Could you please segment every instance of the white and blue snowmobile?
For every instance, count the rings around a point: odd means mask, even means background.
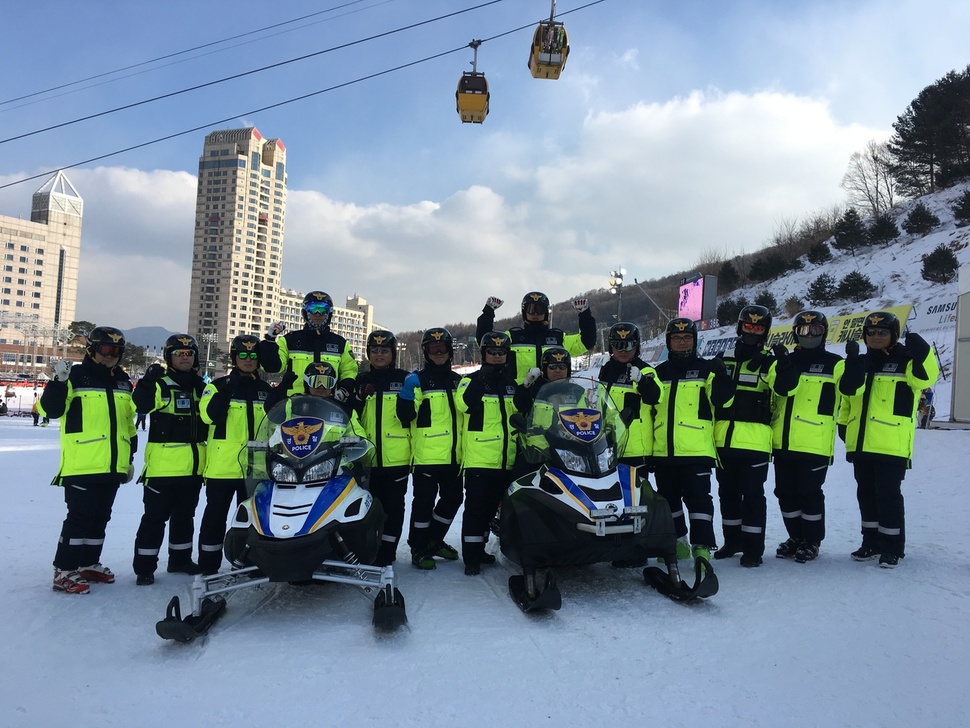
[[[227,572],[196,576],[192,588],[192,614],[183,619],[178,596],[173,597],[156,629],[160,637],[186,643],[205,633],[226,609],[226,595],[270,582],[305,584],[317,581],[347,584],[374,598],[373,624],[380,629],[394,629],[407,622],[404,600],[396,585],[393,566],[368,566],[377,556],[385,515],[380,503],[361,485],[373,448],[370,442],[354,434],[348,413],[331,400],[301,394],[275,405],[260,424],[257,438],[242,452],[250,497],[237,507],[224,540],[224,552],[232,568]]]
[[[652,565],[642,570],[645,582],[673,600],[687,602],[712,596],[718,591],[718,580],[708,560],[695,559],[693,587],[682,580],[676,556],[676,535],[669,505],[632,466],[617,463],[628,433],[619,412],[604,387],[588,377],[578,376],[543,384],[527,417],[515,420],[526,460],[537,468],[512,483],[503,499],[500,516],[500,543],[502,553],[524,572],[509,578],[509,594],[523,611],[561,608],[561,595],[550,567],[604,563],[643,565],[651,556],[663,559],[664,569]],[[537,574],[546,569],[544,580]]]

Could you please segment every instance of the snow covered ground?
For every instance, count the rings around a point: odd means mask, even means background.
[[[559,612],[525,616],[506,594],[511,565],[502,558],[479,577],[464,577],[460,563],[442,563],[434,573],[412,569],[402,548],[398,584],[407,599],[409,625],[394,634],[376,634],[370,625],[371,603],[356,591],[335,584],[310,587],[272,585],[238,594],[208,636],[188,646],[163,642],[153,630],[172,594],[187,595],[191,577],[160,572],[152,587],[136,587],[130,568],[133,540],[141,512],[140,485],[122,486],[102,558],[120,577],[114,585],[94,585],[89,596],[71,596],[51,591],[51,561],[64,510],[61,490],[47,485],[58,463],[58,423],[35,429],[27,417],[1,417],[0,458],[6,502],[0,514],[6,585],[0,592],[0,641],[5,647],[0,684],[0,725],[85,728],[250,725],[311,725],[437,727],[643,725],[652,726],[966,726],[967,710],[963,692],[970,667],[970,545],[966,537],[970,499],[962,454],[970,450],[970,431],[917,430],[916,466],[906,480],[908,555],[895,572],[851,561],[848,555],[860,542],[854,482],[841,450],[828,478],[828,533],[818,562],[802,565],[770,556],[784,532],[769,485],[769,557],[762,569],[742,570],[735,560],[716,563],[722,591],[708,602],[688,606],[670,602],[645,586],[635,570],[616,570],[606,565],[558,570],[564,605]]]

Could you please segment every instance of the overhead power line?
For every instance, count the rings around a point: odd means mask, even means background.
[[[50,87],[45,89],[9,99],[0,101],[0,106],[5,106],[9,104],[65,89],[85,83],[146,66],[219,45],[290,25],[361,3],[366,0],[352,0],[340,5],[235,35],[182,50],[169,53],[150,59],[93,75],[88,77]],[[385,4],[392,0],[386,0],[380,4]]]
[[[74,119],[0,140],[0,145],[26,138],[93,119],[174,97],[191,92],[260,73],[319,56],[396,34],[499,3],[506,0],[491,0],[478,5],[408,25],[297,57],[193,86]]]
[[[231,116],[120,149],[0,185],[0,190],[33,180],[50,176],[60,170],[70,169],[78,167],[193,133],[246,116],[278,108],[319,95],[334,91],[418,65],[449,55],[467,50],[468,44],[459,47],[437,53],[322,89],[259,108],[235,114]],[[489,42],[534,26],[534,21],[527,24],[479,40],[480,44]],[[558,14],[558,18],[603,3],[607,0],[593,0],[585,4]]]

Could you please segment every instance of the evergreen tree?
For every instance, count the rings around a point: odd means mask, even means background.
[[[845,276],[839,283],[836,293],[837,297],[856,302],[861,301],[872,297],[876,292],[876,288],[869,277],[858,271],[852,271]]]
[[[811,304],[817,306],[823,306],[828,305],[834,301],[837,294],[836,284],[834,278],[830,274],[822,272],[810,285],[807,294],[808,299]]]
[[[756,281],[765,281],[774,279],[780,276],[789,269],[789,261],[777,252],[768,252],[758,258],[753,262],[749,271],[749,279]]]
[[[941,223],[939,218],[926,207],[922,202],[918,202],[913,208],[907,217],[902,226],[906,233],[916,236],[925,235]]]
[[[836,225],[833,245],[836,249],[849,252],[854,256],[857,250],[867,245],[868,241],[867,231],[861,220],[857,211],[853,208],[849,208]]]
[[[958,223],[962,225],[970,224],[970,189],[968,189],[957,199],[951,209]]]
[[[818,265],[831,259],[832,255],[829,246],[823,240],[811,246],[807,254],[808,262],[814,265]]]
[[[727,298],[720,303],[717,308],[717,318],[722,325],[727,325],[731,322],[736,322],[742,308],[747,305],[747,300],[740,294],[735,298]]]
[[[740,275],[734,265],[730,261],[726,261],[721,267],[718,273],[718,286],[721,291],[725,293],[735,290],[740,285],[741,281]]]
[[[970,174],[970,136],[967,132],[970,100],[970,66],[962,72],[951,71],[943,78],[922,90],[893,125],[895,132],[888,145],[893,158],[892,171],[901,191],[912,196],[918,196],[953,183],[961,177]]]
[[[953,280],[956,276],[959,266],[958,259],[952,250],[944,244],[940,244],[930,253],[922,256],[923,264],[921,274],[922,278],[931,282],[945,284]]]
[[[881,213],[875,217],[868,229],[867,233],[870,241],[874,244],[890,243],[899,237],[899,230],[890,215],[886,213]]]
[[[755,304],[763,306],[774,314],[778,307],[776,297],[767,289],[763,289],[756,297],[754,301]]]

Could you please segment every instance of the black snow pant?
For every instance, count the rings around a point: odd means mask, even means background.
[[[220,479],[210,478],[205,482],[206,503],[199,531],[199,566],[202,574],[213,574],[219,571],[223,557],[223,548],[229,511],[234,495],[237,504],[247,498],[245,479]]]
[[[853,465],[857,488],[857,497],[861,513],[863,545],[878,549],[880,553],[903,557],[905,544],[904,503],[901,487],[906,471],[906,461],[901,458],[883,459],[861,458],[857,455]]]
[[[828,467],[828,459],[823,457],[809,459],[791,458],[776,454],[774,460],[775,495],[778,500],[780,509],[789,538],[795,541],[805,541],[819,546],[825,537],[825,500],[823,489]]]
[[[768,453],[758,454],[757,458],[747,458],[730,455],[720,455],[721,467],[716,469],[716,474],[724,544],[735,550],[741,550],[747,556],[762,556],[765,548],[765,534],[767,507],[764,486],[768,473]]]
[[[63,482],[67,515],[63,523],[53,563],[54,567],[63,571],[71,571],[99,563],[104,543],[107,524],[110,520],[113,505],[119,486],[118,482],[91,483],[86,479],[73,482],[68,476]]]
[[[371,493],[379,500],[386,515],[380,544],[375,564],[381,566],[392,564],[396,559],[397,546],[402,532],[405,513],[405,499],[410,469],[407,465],[388,467],[375,467],[371,469],[369,485]]]
[[[465,470],[464,478],[465,498],[461,533],[462,537],[461,553],[464,564],[476,566],[481,564],[488,539],[490,521],[494,517],[503,497],[511,482],[512,474],[510,470],[502,469],[470,468]]]
[[[697,462],[677,463],[677,458],[663,458],[655,461],[655,474],[658,493],[668,501],[674,521],[675,529],[678,538],[688,535],[688,527],[684,512],[685,506],[689,512],[690,524],[690,544],[715,549],[716,540],[713,527],[714,507],[711,492],[711,471],[709,466]]]
[[[160,548],[164,538],[166,523],[170,523],[168,550],[168,563],[170,567],[182,567],[191,565],[194,533],[194,519],[202,485],[202,476],[153,477],[146,479],[143,491],[144,512],[136,535],[134,547],[133,569],[136,575],[152,575],[158,566]]]
[[[412,479],[412,496],[411,513],[408,543],[413,552],[421,552],[443,540],[462,503],[462,489],[459,465],[414,465]]]

